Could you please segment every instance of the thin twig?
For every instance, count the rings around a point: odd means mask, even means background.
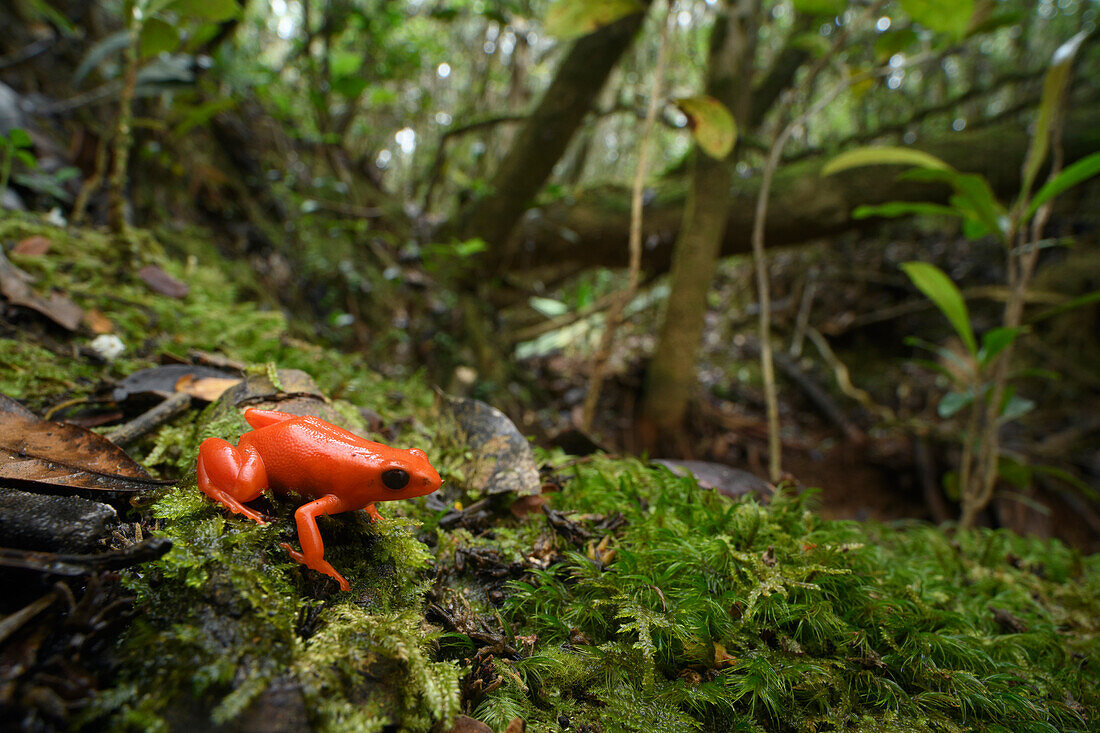
[[[787,124],[776,138],[771,148],[762,176],[762,182],[756,204],[752,237],[752,248],[760,306],[759,333],[761,365],[767,408],[769,460],[769,477],[774,483],[781,479],[781,449],[779,417],[772,349],[770,339],[770,294],[764,247],[764,227],[766,222],[768,201],[772,180],[779,165],[783,149],[794,130],[819,111],[842,91],[865,75],[857,75],[845,80],[802,114]],[[793,90],[782,102],[776,117],[783,120],[797,96],[796,92],[808,89],[846,43],[856,22],[852,21],[839,33],[828,51],[819,58],[797,90]],[[885,4],[886,0],[878,0],[865,12],[863,17],[873,17]]]
[[[581,429],[587,433],[591,428],[611,350],[623,310],[636,291],[640,277],[642,249],[642,215],[644,186],[648,160],[649,143],[658,115],[668,44],[670,7],[667,7],[661,20],[661,31],[650,99],[640,139],[637,165],[634,176],[629,241],[630,258],[627,285],[610,307],[606,317],[605,327],[590,377],[582,414]]]
[[[102,134],[97,142],[94,160],[94,169],[92,175],[83,182],[73,207],[69,222],[75,227],[83,221],[89,199],[100,189],[105,177],[108,163],[107,156],[107,150],[110,138],[108,134]]]
[[[808,326],[807,335],[826,363],[833,371],[836,382],[842,393],[858,402],[869,411],[875,414],[882,420],[888,423],[895,423],[898,416],[887,406],[876,403],[868,392],[856,386],[851,382],[850,373],[846,365],[835,353],[823,335],[816,329]]]
[[[20,64],[37,56],[49,49],[56,42],[56,37],[51,35],[50,37],[39,39],[8,55],[0,57],[0,70]]]
[[[120,426],[104,436],[109,440],[119,446],[125,446],[140,437],[154,430],[189,408],[192,400],[191,396],[185,392],[174,392],[172,396],[130,421]]]
[[[125,205],[126,201],[125,194],[128,161],[132,138],[133,101],[135,96],[138,61],[138,45],[143,21],[132,1],[125,5],[126,15],[126,28],[129,38],[123,53],[124,62],[123,83],[119,98],[119,111],[114,140],[114,166],[109,179],[109,193],[108,224],[114,234],[121,234],[126,226]]]

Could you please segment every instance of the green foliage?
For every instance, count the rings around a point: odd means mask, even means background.
[[[962,37],[969,28],[974,10],[974,0],[901,0],[901,7],[913,20],[933,30],[951,35],[957,38]]]
[[[638,0],[557,0],[547,12],[544,24],[546,33],[562,39],[570,39],[586,35],[629,15],[644,12],[645,6]]]
[[[29,168],[33,168],[37,163],[36,159],[29,149],[33,147],[33,142],[27,132],[20,128],[12,128],[6,135],[0,134],[0,194],[6,189],[10,178],[13,162],[17,159]]]
[[[793,0],[793,6],[798,12],[817,15],[836,16],[843,12],[847,6],[847,0]]]
[[[1061,193],[1100,172],[1100,152],[1089,155],[1054,176],[1032,197],[1032,186],[1047,156],[1069,82],[1073,61],[1087,34],[1082,31],[1056,49],[1046,73],[1033,135],[1024,160],[1022,185],[1014,206],[1008,207],[997,200],[987,179],[977,174],[959,172],[939,159],[909,148],[861,148],[838,155],[822,168],[822,176],[865,165],[905,163],[916,167],[903,174],[905,179],[950,185],[954,192],[947,206],[929,202],[891,202],[883,205],[857,207],[852,216],[948,215],[962,218],[964,234],[970,238],[993,236],[1004,248],[1011,292],[1003,324],[985,333],[979,350],[962,295],[947,276],[931,264],[910,262],[901,266],[913,282],[945,315],[968,349],[970,360],[962,359],[947,350],[932,345],[931,349],[960,369],[951,370],[933,366],[954,382],[954,389],[945,395],[938,407],[940,417],[950,417],[969,406],[966,427],[960,434],[964,449],[956,482],[962,501],[962,520],[965,525],[992,497],[1001,460],[997,450],[998,429],[1004,423],[1021,417],[1035,407],[1032,401],[1016,396],[1007,383],[1009,372],[997,359],[1011,352],[1012,344],[1022,332],[1021,317],[1026,289],[1035,266],[1038,249],[1044,245],[1036,228],[1027,226],[1037,212]],[[904,5],[915,18],[924,22],[913,9],[918,3]],[[930,3],[920,12],[931,12],[938,3]],[[971,471],[975,455],[980,463],[976,473]]]
[[[737,139],[737,129],[736,122],[728,109],[718,100],[709,96],[700,96],[677,98],[675,102],[677,106],[688,118],[688,125],[695,141],[706,154],[717,159],[723,159],[730,153]]]
[[[822,176],[832,175],[853,168],[871,165],[906,165],[935,170],[952,170],[951,166],[932,155],[910,148],[883,146],[859,148],[837,155],[824,165],[821,171]]]
[[[1030,193],[1034,182],[1047,156],[1056,116],[1069,82],[1070,73],[1078,51],[1089,32],[1081,31],[1060,46],[1054,54],[1044,79],[1043,89],[1031,145],[1024,163],[1022,184],[1020,194],[1020,202],[1026,201]]]
[[[241,16],[241,6],[234,0],[171,0],[165,4],[163,2],[159,3],[154,0],[151,5],[164,4],[166,10],[177,12],[185,16],[208,22],[222,22]]]
[[[1056,176],[1045,183],[1031,200],[1023,216],[1022,221],[1029,221],[1034,214],[1039,208],[1070,188],[1100,173],[1100,151],[1083,158],[1068,166]]]
[[[1085,661],[1097,652],[1099,564],[1059,545],[988,530],[960,533],[951,540],[935,528],[918,525],[894,529],[878,525],[822,521],[808,510],[806,497],[780,492],[768,507],[729,501],[663,469],[645,469],[631,462],[600,460],[580,469],[561,497],[559,509],[581,514],[623,512],[628,523],[613,539],[614,559],[603,566],[580,552],[567,552],[560,563],[513,585],[504,609],[517,635],[538,635],[532,656],[496,666],[523,679],[505,683],[480,704],[478,715],[498,727],[519,713],[537,730],[556,724],[556,716],[613,730],[962,730],[966,729],[1067,730],[1085,726],[1069,699],[1092,711],[1100,700],[1100,683]],[[1007,631],[991,609],[1001,609],[1019,620],[1025,630]]]
[[[928,297],[946,317],[972,354],[977,354],[977,345],[964,299],[961,293],[948,276],[933,264],[921,262],[908,262],[901,265],[902,269],[918,289]]]

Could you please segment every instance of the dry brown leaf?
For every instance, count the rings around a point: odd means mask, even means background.
[[[114,329],[114,323],[98,309],[91,309],[84,312],[83,317],[83,322],[90,328],[92,332],[98,335],[110,334]]]
[[[514,501],[510,506],[511,513],[518,519],[533,513],[541,513],[543,504],[547,503],[544,496],[529,496],[522,496]]]
[[[52,244],[51,240],[41,235],[36,235],[24,239],[17,243],[12,251],[15,254],[27,256],[40,256],[46,254],[49,250]]]
[[[226,390],[241,383],[242,378],[231,378],[209,377],[197,378],[193,375],[189,374],[180,378],[175,385],[176,392],[184,392],[198,399],[210,402],[217,400]]]
[[[460,715],[455,718],[453,726],[449,729],[448,733],[493,733],[492,728],[480,721],[465,715]]]
[[[718,642],[714,642],[715,668],[722,669],[736,664],[737,659],[728,653],[724,646]]]
[[[157,265],[149,265],[140,269],[137,274],[151,289],[160,294],[170,297],[180,299],[186,296],[189,292],[189,286],[170,275]]]
[[[154,394],[163,398],[167,398],[177,391],[177,386],[182,378],[189,377],[194,380],[200,380],[208,378],[237,378],[231,373],[208,367],[186,364],[171,364],[135,371],[117,383],[112,396],[117,403],[137,395]]]
[[[167,483],[154,479],[121,449],[102,436],[75,425],[50,422],[38,417],[11,398],[0,394],[0,482],[24,487],[37,485],[134,493],[159,487]]]
[[[34,310],[70,331],[75,331],[81,322],[83,310],[67,297],[58,293],[51,293],[47,300],[33,290],[28,283],[32,278],[14,265],[0,251],[0,292],[11,304],[28,308]]]

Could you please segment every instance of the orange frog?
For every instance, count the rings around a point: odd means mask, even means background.
[[[319,418],[267,410],[247,409],[243,415],[253,430],[242,435],[237,446],[215,437],[202,442],[197,463],[198,486],[206,495],[233,511],[263,524],[265,518],[243,504],[254,499],[269,487],[278,492],[293,491],[316,499],[297,508],[295,516],[302,553],[294,551],[288,543],[281,544],[293,559],[337,580],[342,591],[350,590],[350,585],[324,558],[324,547],[316,521],[318,516],[365,509],[375,522],[381,519],[374,502],[417,497],[436,491],[442,481],[422,450],[402,450],[367,440]]]

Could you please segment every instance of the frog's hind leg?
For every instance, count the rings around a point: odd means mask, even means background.
[[[242,504],[258,497],[268,486],[266,471],[258,452],[249,444],[238,447],[218,438],[209,438],[200,445],[197,467],[198,486],[206,495],[230,509],[259,523],[265,522],[263,516]]]
[[[336,495],[328,495],[297,508],[295,515],[299,539],[302,549],[301,553],[294,551],[288,543],[281,544],[294,560],[335,579],[339,584],[342,591],[350,590],[350,584],[324,558],[324,548],[317,522],[317,516],[339,513],[356,509],[359,505],[351,504]]]
[[[299,417],[300,416],[279,411],[250,408],[245,410],[244,415],[245,419],[253,429],[258,429]]]

